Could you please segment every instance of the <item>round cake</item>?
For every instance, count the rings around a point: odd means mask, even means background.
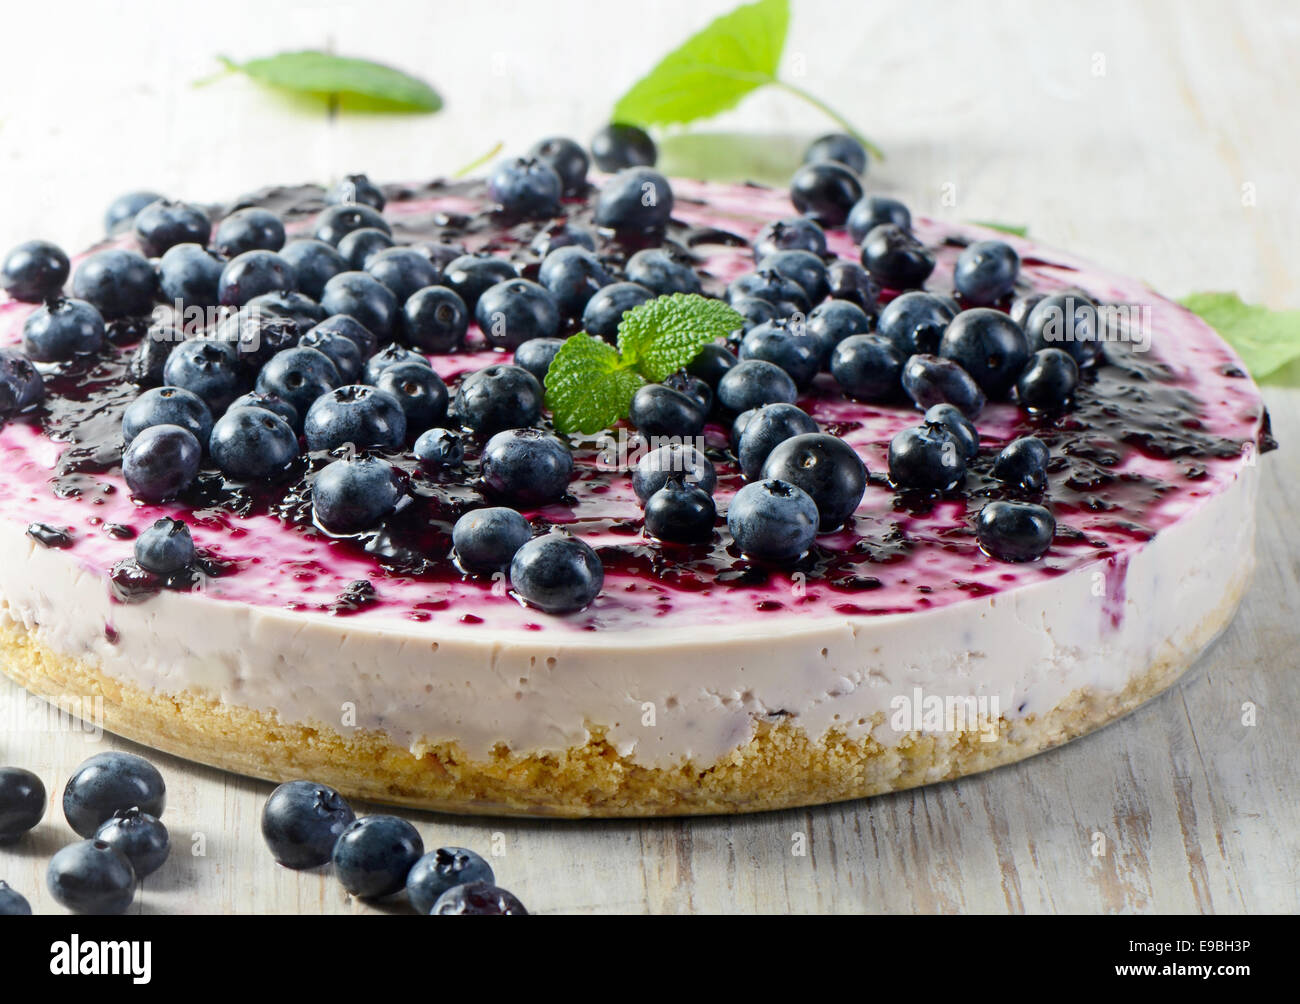
[[[1044,294],[1077,290],[1109,313],[1104,342],[1064,408],[1035,408],[993,395],[974,420],[979,442],[958,482],[932,491],[909,490],[891,477],[890,442],[923,422],[922,411],[902,391],[853,400],[824,366],[798,393],[798,408],[860,456],[868,476],[856,511],[791,560],[746,555],[727,526],[731,500],[745,486],[726,409],[715,405],[702,436],[717,477],[715,526],[706,541],[673,544],[650,534],[630,474],[643,445],[623,421],[611,433],[567,436],[574,469],[562,498],[518,507],[534,535],[565,534],[590,544],[603,570],[603,589],[586,607],[549,614],[520,595],[507,574],[470,574],[454,552],[451,529],[463,514],[497,502],[481,470],[482,436],[464,434],[464,462],[430,470],[405,444],[376,452],[401,472],[402,502],[379,523],[351,533],[328,532],[313,513],[313,481],[341,452],[303,450],[276,480],[230,478],[206,456],[197,478],[162,503],[135,498],[123,475],[123,412],[157,376],[141,373],[141,341],[157,336],[158,316],[109,318],[104,348],[66,362],[40,363],[45,396],[0,426],[0,633],[4,671],[31,692],[76,712],[99,707],[109,731],[192,760],[275,781],[309,776],[354,797],[455,812],[605,817],[744,812],[852,799],[968,775],[1042,752],[1112,721],[1173,684],[1231,619],[1252,571],[1258,453],[1271,445],[1260,395],[1232,350],[1198,318],[1144,286],[1019,237],[917,218],[909,226],[937,263],[923,288],[951,298],[955,262],[973,243],[1000,240],[1019,256],[1014,289],[992,306],[1006,310]],[[753,241],[771,222],[797,216],[786,192],[672,179],[671,218],[663,231],[633,240],[599,227],[595,186],[564,199],[562,217],[591,235],[611,279],[622,279],[632,252],[663,244],[695,270],[705,296],[720,297],[756,267]],[[492,254],[532,279],[559,220],[506,217],[480,181],[387,187],[383,215],[398,245],[432,243]],[[981,514],[998,501],[1042,505],[1056,522],[1047,550],[1031,560],[1006,561],[981,544]],[[319,233],[324,188],[271,188],[207,213],[215,222],[236,208],[263,207],[282,219],[290,238]],[[187,523],[198,555],[183,577],[146,573],[134,560],[139,537],[164,516]],[[512,361],[473,324],[457,351],[424,354],[454,397],[467,374]],[[1050,450],[1044,484],[1011,484],[995,470],[1004,447],[1031,436]],[[0,302],[0,345],[19,347],[34,303]],[[860,247],[844,229],[827,226],[825,261],[859,262]],[[855,292],[872,323],[899,288]],[[140,247],[132,233],[92,250]]]

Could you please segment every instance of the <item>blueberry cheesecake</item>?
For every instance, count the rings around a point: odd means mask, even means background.
[[[4,258],[0,326],[0,660],[7,675],[48,700],[100,695],[111,731],[200,762],[282,782],[310,776],[320,791],[456,812],[605,816],[737,812],[833,802],[949,779],[1019,760],[1094,730],[1169,687],[1230,620],[1252,572],[1258,454],[1273,446],[1259,393],[1234,352],[1197,318],[1141,284],[1014,236],[915,217],[897,200],[864,192],[851,140],[818,140],[788,191],[663,178],[649,136],[611,126],[592,148],[554,137],[493,168],[486,179],[381,186],[358,174],[333,187],[274,187],[221,207],[134,193],[113,203],[106,241],[79,256],[33,240]],[[400,883],[367,865],[367,827],[354,832],[358,894],[383,894]]]

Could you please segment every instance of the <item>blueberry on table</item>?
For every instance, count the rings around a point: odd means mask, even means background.
[[[460,436],[453,431],[443,428],[431,428],[420,435],[414,444],[413,451],[421,466],[429,470],[434,470],[459,466],[464,461],[464,445]]]
[[[382,340],[390,337],[398,312],[398,302],[390,289],[369,273],[362,271],[351,271],[338,274],[326,282],[320,303],[328,315],[343,314],[352,316],[366,328]]]
[[[335,275],[349,270],[350,266],[334,246],[314,238],[297,238],[286,243],[280,251],[280,255],[293,268],[299,291],[319,301],[323,293],[325,283]]]
[[[337,249],[351,270],[363,271],[370,261],[386,250],[393,250],[397,245],[391,234],[378,228],[368,227],[352,231],[344,236],[337,245]]]
[[[125,855],[104,841],[88,839],[63,848],[52,857],[47,870],[47,886],[54,899],[72,912],[80,914],[122,914],[131,906],[136,886],[136,876],[129,860]]]
[[[336,875],[343,886],[350,894],[367,899],[379,899],[404,889],[409,872],[424,852],[423,842],[417,830],[407,821],[390,815],[375,815],[357,819],[343,830],[333,848],[332,858]]]
[[[652,536],[662,540],[683,543],[697,543],[709,540],[713,532],[717,514],[713,497],[701,488],[686,482],[680,473],[670,476],[664,485],[645,501],[645,530]]]
[[[1046,348],[1035,352],[1029,359],[1016,383],[1016,396],[1021,405],[1033,411],[1050,411],[1068,407],[1072,402],[1079,380],[1079,368],[1073,357],[1065,351],[1055,348]]]
[[[455,886],[443,893],[430,911],[431,915],[462,915],[485,916],[528,915],[526,908],[514,895],[506,890],[486,882],[474,882]]]
[[[1084,294],[1077,292],[1066,292],[1043,296],[1030,308],[1024,326],[1031,353],[1046,348],[1056,348],[1068,352],[1081,368],[1097,362],[1101,355],[1101,318],[1096,304]]]
[[[772,449],[762,467],[762,477],[791,484],[807,493],[816,505],[819,515],[818,529],[821,533],[839,528],[850,518],[863,498],[867,481],[867,468],[853,448],[839,437],[819,432],[809,432],[786,439]]]
[[[521,157],[507,160],[498,165],[489,176],[487,186],[488,195],[499,207],[502,212],[515,219],[549,218],[557,214],[564,187],[561,177],[548,162],[534,157]]]
[[[699,277],[687,261],[680,260],[667,248],[646,248],[634,253],[627,261],[625,269],[628,280],[646,287],[658,296],[680,293],[699,294],[702,289]]]
[[[476,882],[493,883],[495,878],[492,868],[483,858],[474,852],[460,847],[444,847],[428,853],[419,859],[408,874],[406,888],[408,901],[418,914],[428,915],[441,895],[453,887]]]
[[[809,216],[824,227],[837,228],[844,225],[853,206],[861,200],[863,192],[859,175],[843,164],[835,161],[819,161],[802,166],[795,172],[790,185],[791,201],[799,212]]]
[[[954,438],[961,450],[963,457],[968,463],[977,457],[979,448],[979,437],[977,429],[961,411],[953,405],[945,402],[933,406],[926,410],[924,417],[926,424],[939,424]]]
[[[525,369],[544,385],[545,377],[553,360],[565,342],[562,338],[536,338],[523,343],[514,351],[514,363]]]
[[[224,267],[218,282],[218,302],[224,306],[240,307],[257,297],[267,293],[282,291],[292,291],[296,289],[296,277],[292,266],[282,257],[274,252],[265,250],[251,250],[243,253],[230,260]]]
[[[561,499],[567,491],[573,472],[573,459],[568,447],[559,440],[534,428],[517,428],[498,432],[488,440],[481,457],[481,474],[484,484],[493,495],[524,506],[539,506]]]
[[[12,888],[5,882],[0,879],[0,916],[28,916],[32,913],[30,905],[26,898]]]
[[[469,324],[469,312],[460,296],[448,287],[430,285],[415,292],[406,299],[402,311],[400,324],[406,339],[410,344],[427,352],[440,353],[456,352],[462,348]]]
[[[819,137],[811,143],[805,152],[803,163],[810,164],[831,161],[839,163],[847,167],[856,174],[861,175],[866,171],[868,160],[867,150],[860,141],[845,133],[830,133]]]
[[[815,307],[806,319],[806,332],[818,345],[820,364],[824,366],[829,362],[833,349],[849,336],[869,334],[872,330],[873,324],[872,319],[856,302],[840,299],[829,299]]]
[[[92,304],[84,300],[59,297],[48,301],[27,316],[22,331],[22,344],[24,352],[32,359],[39,362],[52,362],[67,361],[79,356],[95,354],[104,346],[106,339],[104,319]]]
[[[318,215],[314,224],[313,237],[337,248],[343,237],[356,230],[373,227],[391,235],[391,227],[378,210],[362,203],[348,203],[329,206]]]
[[[526,519],[516,510],[501,506],[476,509],[462,515],[453,526],[452,539],[457,561],[461,568],[472,574],[490,574],[508,569],[515,554],[532,536],[532,528]]]
[[[391,395],[398,403],[406,417],[406,432],[408,436],[422,432],[445,419],[449,402],[449,391],[440,376],[427,365],[417,362],[404,362],[387,367],[380,375],[377,385],[378,389]]]
[[[936,354],[943,334],[957,313],[945,299],[922,291],[908,291],[895,298],[879,313],[877,331],[891,340],[904,359],[915,354]]]
[[[1005,242],[994,240],[972,243],[960,253],[955,264],[953,274],[954,286],[965,302],[975,306],[994,304],[1011,293],[1019,273],[1020,262],[1017,253]]]
[[[753,240],[754,260],[758,262],[774,252],[784,250],[806,250],[820,257],[827,253],[826,233],[818,223],[806,217],[794,217],[767,224]]]
[[[123,454],[122,472],[133,496],[145,502],[156,503],[172,498],[190,486],[197,476],[203,451],[198,440],[190,430],[176,425],[157,425],[144,429],[136,436]]]
[[[328,531],[341,534],[355,533],[371,529],[393,512],[405,493],[397,469],[387,462],[374,457],[359,457],[334,461],[321,470],[312,482],[313,513],[318,523]]]
[[[856,400],[875,402],[885,401],[897,396],[904,362],[892,341],[881,334],[851,335],[836,345],[830,356],[830,371],[845,395]]]
[[[654,294],[645,287],[633,282],[613,282],[600,288],[588,299],[581,318],[582,327],[587,333],[613,342],[617,336],[618,326],[624,313],[654,298]]]
[[[387,391],[367,385],[346,385],[321,394],[311,405],[304,418],[304,435],[309,451],[329,451],[350,443],[357,449],[377,448],[398,449],[405,443],[407,426],[405,412],[397,398]],[[431,373],[429,369],[416,365],[416,369]]]
[[[39,371],[25,355],[12,348],[0,348],[0,417],[24,410],[43,399],[45,391],[43,379]]]
[[[901,380],[904,391],[919,408],[927,409],[936,404],[947,402],[956,406],[970,419],[977,417],[986,402],[985,394],[976,381],[955,361],[928,354],[917,354],[910,357],[904,365]]]
[[[165,386],[147,390],[128,405],[122,414],[122,431],[124,442],[129,445],[140,432],[151,426],[170,424],[182,426],[192,432],[202,445],[207,443],[213,426],[212,414],[206,403],[196,394],[181,387]]]
[[[486,340],[494,347],[512,350],[533,338],[556,336],[560,325],[560,311],[555,297],[541,284],[522,278],[514,278],[497,283],[483,292],[475,308],[475,319]]]
[[[716,488],[717,478],[713,464],[703,452],[690,443],[669,443],[648,452],[639,459],[631,474],[631,484],[634,492],[643,505],[673,477],[680,477],[684,482],[712,495]]]
[[[163,517],[141,532],[134,544],[135,561],[145,570],[161,576],[170,576],[191,567],[196,559],[196,551],[189,527],[181,520]]]
[[[987,554],[1000,560],[1014,562],[1035,560],[1049,549],[1055,533],[1055,520],[1050,511],[1041,505],[1019,502],[996,501],[985,504],[976,518],[976,528],[980,545]]]
[[[144,254],[152,258],[158,257],[175,245],[186,243],[207,245],[212,229],[208,214],[198,207],[181,201],[160,199],[142,208],[134,217],[133,230]]]
[[[499,363],[471,373],[462,379],[455,396],[455,414],[463,426],[483,436],[489,436],[505,429],[526,427],[535,423],[541,415],[544,394],[542,386],[533,375],[520,366]]]
[[[604,127],[595,134],[590,142],[593,159],[598,169],[604,172],[613,172],[636,166],[653,166],[657,160],[657,149],[651,137],[642,129],[634,125],[614,123]]]
[[[251,207],[235,211],[220,221],[212,238],[212,244],[216,250],[227,257],[234,257],[244,252],[258,249],[279,252],[285,244],[286,234],[284,226],[278,216],[268,210],[258,207]]]
[[[894,224],[880,224],[868,232],[861,245],[861,263],[874,280],[891,289],[905,290],[920,287],[933,271],[935,262],[933,255],[925,245],[910,232]]]
[[[383,372],[392,366],[399,364],[411,363],[432,368],[427,358],[417,351],[395,343],[391,343],[367,359],[364,372],[366,384],[376,385]]]
[[[327,317],[306,331],[307,335],[339,334],[349,338],[357,347],[363,359],[368,360],[374,355],[379,344],[376,336],[358,320],[350,315],[337,314]]]
[[[70,263],[67,254],[55,244],[42,240],[30,240],[18,245],[7,254],[0,269],[0,287],[14,300],[36,303],[59,295],[69,275]]]
[[[785,563],[798,558],[812,546],[817,532],[819,516],[816,504],[806,492],[790,483],[776,479],[766,479],[745,484],[733,497],[727,513],[727,525],[737,547],[748,557]]]
[[[105,233],[112,234],[131,227],[137,214],[147,206],[162,199],[163,195],[150,191],[134,191],[119,196],[107,207],[104,219]]]
[[[1031,491],[1041,491],[1047,484],[1047,465],[1051,455],[1048,447],[1037,437],[1027,436],[1015,439],[1000,451],[992,469],[993,476],[1007,484]]]
[[[508,261],[486,253],[462,254],[448,263],[443,271],[442,284],[456,292],[471,313],[475,310],[481,295],[489,288],[497,283],[518,276],[518,270]]]
[[[646,384],[637,389],[630,404],[628,418],[641,436],[652,440],[659,437],[682,439],[692,438],[701,435],[707,417],[705,408],[695,398],[663,384]]]
[[[328,205],[351,205],[362,204],[370,207],[377,211],[383,211],[386,201],[381,189],[372,183],[365,173],[347,174],[327,192],[325,200]]]
[[[791,403],[776,403],[759,407],[749,418],[740,436],[736,452],[742,472],[748,481],[759,477],[768,456],[777,445],[795,436],[820,431],[817,422],[801,409]]]
[[[158,265],[158,284],[165,302],[183,307],[213,307],[218,304],[220,279],[226,263],[199,244],[185,243],[173,246],[162,255]]]
[[[285,474],[288,466],[299,454],[298,437],[291,425],[281,415],[260,407],[232,407],[215,423],[209,442],[212,458],[224,475],[235,480],[245,481],[271,479]]]
[[[578,143],[568,137],[549,137],[535,143],[529,152],[530,156],[547,164],[560,178],[563,196],[570,197],[579,195],[585,190],[589,161],[587,153]]]
[[[294,406],[304,417],[317,399],[340,385],[341,377],[337,368],[329,357],[319,350],[307,347],[291,347],[277,353],[261,368],[254,388],[261,393],[274,393]]]
[[[940,423],[928,423],[921,426],[902,430],[894,436],[890,443],[888,455],[890,481],[899,489],[926,492],[944,491],[950,489],[965,477],[966,465],[962,444]]]
[[[761,260],[758,265],[759,271],[770,270],[795,282],[803,291],[810,306],[819,304],[828,296],[829,288],[826,265],[818,255],[805,250],[789,249],[773,252]]]
[[[784,369],[770,362],[757,359],[750,359],[741,361],[725,373],[719,382],[717,392],[719,402],[730,411],[737,413],[772,403],[793,403],[797,398],[797,389],[794,382]]]
[[[390,289],[399,304],[404,304],[412,294],[426,287],[434,286],[441,277],[441,271],[432,264],[424,254],[412,247],[390,247],[377,252],[367,259],[364,266],[365,270]]]
[[[865,197],[855,204],[849,214],[846,225],[851,238],[855,243],[860,244],[874,227],[883,224],[893,224],[905,230],[911,230],[911,214],[906,205],[898,200],[883,196],[872,195]]]
[[[277,862],[291,869],[306,869],[329,863],[340,834],[356,820],[353,810],[339,792],[326,785],[304,780],[296,780],[281,784],[272,793],[263,807],[260,831]]]
[[[113,817],[101,824],[95,835],[95,841],[105,843],[117,850],[129,860],[137,879],[141,879],[158,870],[167,859],[170,848],[169,836],[165,825],[157,818],[134,807],[114,812]]]
[[[110,248],[90,254],[78,264],[73,274],[72,289],[74,297],[90,302],[107,321],[122,317],[148,314],[152,306],[157,283],[155,271],[149,260],[137,252],[118,248]]]
[[[661,230],[669,221],[674,205],[674,194],[668,180],[661,174],[647,167],[631,167],[620,171],[603,183],[596,200],[593,220],[597,226],[624,233],[643,233]]]
[[[740,344],[739,356],[742,361],[761,360],[777,365],[788,374],[798,388],[806,390],[819,370],[821,357],[821,343],[809,334],[803,322],[795,323],[782,319],[759,324],[746,333]]]
[[[552,614],[567,614],[584,609],[595,599],[603,586],[604,572],[600,559],[585,541],[558,532],[531,539],[520,547],[511,561],[509,576],[512,588],[527,604]]]
[[[161,817],[166,803],[165,783],[157,768],[140,756],[124,752],[112,751],[93,756],[80,765],[69,780],[63,794],[63,808],[66,819],[74,831],[84,837],[91,837],[101,824],[119,810],[136,807],[155,817]]]
[[[14,841],[37,825],[45,813],[47,801],[45,787],[39,777],[30,771],[16,767],[2,767],[0,771],[0,845]]]
[[[940,340],[938,355],[956,362],[976,381],[987,396],[995,398],[1004,396],[1021,373],[1029,357],[1028,345],[1023,331],[1006,313],[989,308],[975,308],[962,311],[949,323]]]

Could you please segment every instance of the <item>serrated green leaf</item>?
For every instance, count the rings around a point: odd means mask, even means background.
[[[1192,294],[1179,302],[1210,324],[1241,356],[1252,376],[1259,380],[1278,372],[1289,363],[1300,358],[1300,310],[1274,311],[1262,306],[1244,303],[1235,292],[1202,292]]]
[[[438,93],[425,81],[389,66],[367,60],[311,50],[279,54],[242,63],[219,57],[229,69],[240,72],[259,82],[279,89],[325,97],[335,96],[358,99],[374,110],[436,112],[442,108],[442,100]]]
[[[714,115],[733,107],[752,90],[775,81],[787,33],[789,18],[789,0],[757,0],[718,18],[665,57],[618,101],[613,112],[613,121],[645,125],[682,123]]]
[[[552,413],[556,430],[563,434],[581,433],[591,434],[611,426],[627,415],[632,397],[643,382],[642,378],[625,364],[614,347],[601,339],[584,333],[578,333],[568,338],[554,357],[545,377],[546,405]]]
[[[1028,229],[1027,225],[1017,225],[988,221],[971,221],[976,225],[990,229],[1020,237],[1024,237],[1028,234]]]
[[[744,318],[724,302],[699,295],[679,293],[655,298],[625,313],[618,327],[618,347],[624,361],[651,382],[660,382],[692,361],[704,345],[723,338],[743,325]]]

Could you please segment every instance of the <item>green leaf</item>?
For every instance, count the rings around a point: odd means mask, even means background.
[[[617,350],[601,339],[582,332],[568,338],[553,359],[545,377],[546,405],[551,410],[557,431],[563,434],[581,433],[591,434],[611,426],[627,415],[632,397],[644,381],[622,361]]]
[[[1024,237],[1028,234],[1028,229],[1027,225],[1017,225],[987,221],[972,221],[975,225],[1020,237]]]
[[[1192,294],[1179,302],[1210,324],[1241,356],[1253,377],[1262,379],[1280,370],[1290,362],[1300,357],[1300,310],[1274,311],[1262,306],[1243,303],[1237,294],[1229,292],[1202,292]]]
[[[724,302],[699,295],[679,293],[655,298],[625,313],[618,327],[618,347],[625,363],[634,366],[641,375],[653,382],[660,382],[692,361],[704,345],[725,337],[743,325],[744,318]]]
[[[218,57],[228,69],[240,72],[261,83],[283,90],[320,96],[358,99],[368,107],[378,110],[421,112],[436,112],[442,108],[442,98],[427,82],[394,68],[367,60],[340,56],[320,51],[306,50],[280,54],[239,64],[224,57]]]
[[[714,115],[731,108],[757,87],[774,82],[785,42],[789,18],[789,0],[757,0],[718,18],[665,57],[618,101],[612,114],[613,121],[646,125],[682,123]]]

